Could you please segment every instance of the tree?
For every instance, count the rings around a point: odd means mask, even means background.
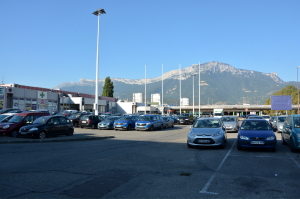
[[[297,89],[296,87],[292,85],[289,85],[279,91],[273,94],[274,95],[291,95],[292,97],[292,105],[297,105],[298,103],[298,94]],[[271,115],[275,115],[276,111],[272,110],[267,110],[269,111],[264,111],[266,114]],[[297,114],[297,110],[290,110],[289,109],[288,114]],[[265,105],[269,105],[271,104],[271,100],[269,97],[266,101]],[[283,114],[283,115],[287,113],[284,111],[278,111],[278,113]]]
[[[113,97],[114,91],[114,87],[113,83],[110,78],[111,77],[106,77],[104,84],[105,85],[101,88],[103,89],[102,92],[102,96],[109,97]]]

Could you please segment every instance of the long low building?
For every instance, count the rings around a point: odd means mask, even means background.
[[[60,90],[43,88],[37,87],[26,86],[17,84],[0,84],[0,109],[11,108],[17,108],[23,110],[47,110],[51,111],[70,110],[76,110],[80,111],[84,110],[92,112],[94,110],[95,96],[87,94]],[[107,112],[116,113],[117,110],[116,105],[117,98],[98,96],[98,109],[99,113],[103,113]]]

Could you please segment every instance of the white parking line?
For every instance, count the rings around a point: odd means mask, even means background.
[[[300,164],[288,153],[286,151],[286,154],[291,158],[289,159],[293,160],[298,167],[299,168],[300,168]]]
[[[225,156],[217,169],[214,174],[213,174],[205,185],[199,193],[212,194],[219,194],[217,193],[211,192],[207,192],[208,188],[210,187],[211,183],[213,180],[215,176],[217,171],[220,170],[220,169],[227,158],[230,154],[234,145],[235,145],[236,141],[235,141],[231,147],[230,149]]]

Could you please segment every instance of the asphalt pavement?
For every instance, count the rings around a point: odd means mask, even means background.
[[[15,137],[4,136],[0,136],[0,144],[17,143],[34,143],[53,142],[60,142],[75,141],[92,140],[105,139],[114,138],[114,136],[112,135],[107,135],[107,131],[104,131],[96,129],[85,129],[75,128],[73,136],[69,136],[61,135],[54,137],[48,137],[44,139],[29,138],[23,137],[18,138],[20,137],[15,138]],[[113,132],[115,131],[110,131]]]

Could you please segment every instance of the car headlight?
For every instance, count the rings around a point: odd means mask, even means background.
[[[245,140],[249,140],[249,137],[241,135],[240,134],[240,139]]]
[[[6,129],[10,127],[10,125],[6,125],[2,128],[5,129]]]
[[[35,127],[33,128],[32,128],[28,131],[37,131],[39,129]]]
[[[191,130],[189,133],[189,137],[196,137],[196,136]]]
[[[148,122],[150,123],[146,123],[146,125],[150,125],[152,123]]]
[[[221,134],[220,130],[219,132],[215,133],[212,137],[220,136]]]
[[[277,138],[274,136],[270,136],[265,140],[275,140]]]

